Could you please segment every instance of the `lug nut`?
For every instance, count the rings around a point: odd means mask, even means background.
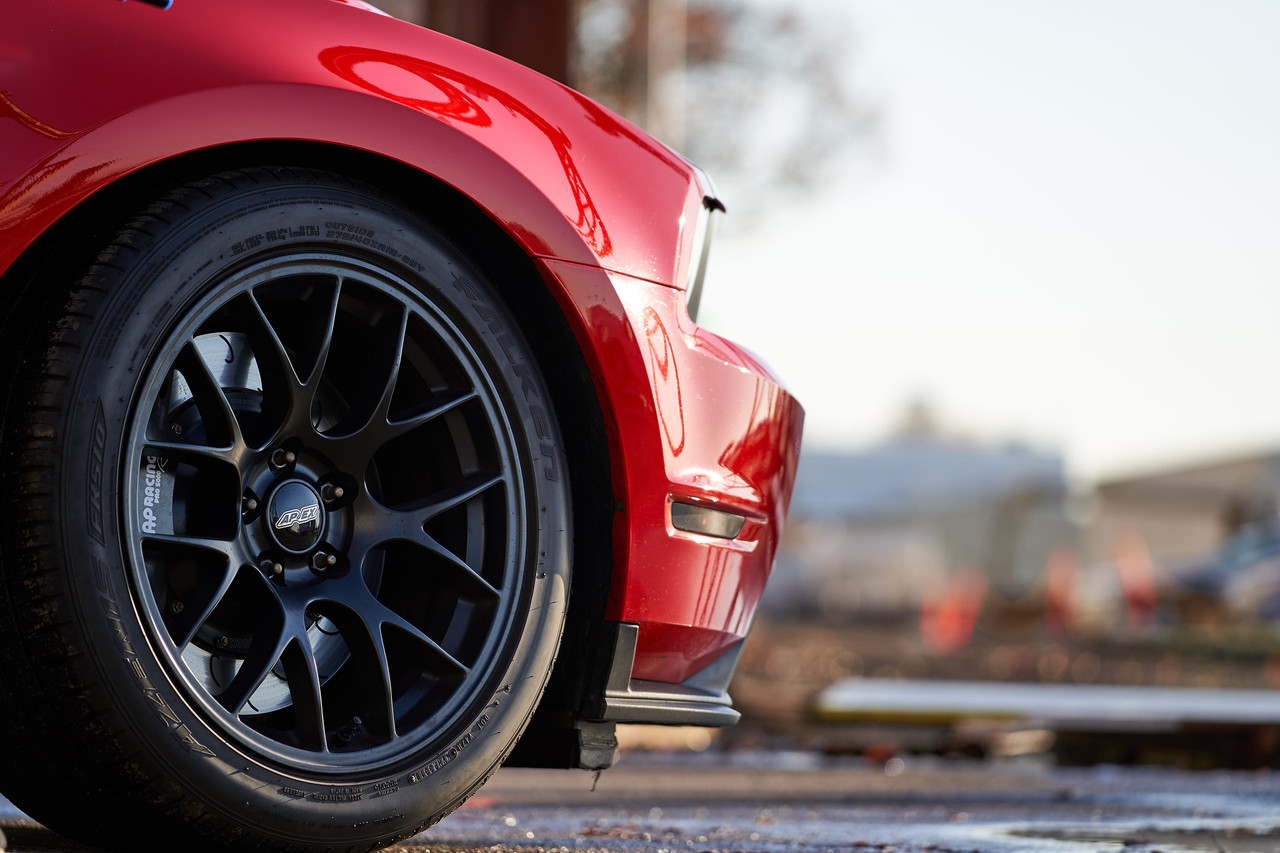
[[[282,564],[270,558],[263,558],[258,564],[259,568],[266,574],[270,576],[275,576],[280,574],[284,571]]]
[[[229,646],[230,642],[229,638],[225,635],[220,635],[216,637],[215,642],[216,645],[221,648],[226,648]]]
[[[343,487],[330,484],[325,484],[322,488],[322,498],[326,503],[340,500],[345,494]]]
[[[323,551],[317,551],[313,556],[311,562],[311,568],[318,573],[322,573],[336,564],[338,558]]]
[[[175,600],[170,603],[169,609],[171,613],[176,616],[182,613],[184,609],[184,603],[180,600]]]
[[[278,447],[271,455],[269,462],[270,467],[274,470],[279,470],[296,462],[297,457],[295,453]]]
[[[244,512],[252,512],[257,510],[259,505],[255,497],[246,497],[242,504]]]

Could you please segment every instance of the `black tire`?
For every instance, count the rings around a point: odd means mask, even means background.
[[[97,846],[124,847],[364,850],[411,836],[456,808],[498,767],[529,720],[555,660],[569,588],[568,486],[559,435],[533,354],[491,283],[438,229],[369,188],[325,173],[255,167],[175,187],[125,226],[85,272],[30,284],[51,294],[32,320],[0,436],[0,594],[0,698],[9,736],[0,784],[20,809],[57,830]]]

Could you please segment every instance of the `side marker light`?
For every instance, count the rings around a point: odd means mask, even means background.
[[[690,504],[673,502],[671,506],[672,523],[675,528],[687,532],[696,533],[726,539],[734,539],[739,535],[745,523],[746,517],[732,513]]]

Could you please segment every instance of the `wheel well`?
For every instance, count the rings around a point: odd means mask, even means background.
[[[607,437],[591,374],[573,333],[533,262],[509,236],[462,193],[411,167],[359,150],[306,142],[255,142],[204,150],[158,163],[127,176],[82,202],[35,242],[4,275],[0,291],[0,356],[23,350],[25,318],[41,308],[51,289],[28,286],[45,275],[88,265],[119,226],[123,211],[130,212],[168,188],[214,172],[250,166],[276,165],[324,170],[369,184],[438,225],[484,272],[511,309],[535,353],[555,407],[568,462],[572,498],[574,563],[572,601],[560,654],[540,710],[523,741],[560,742],[580,707],[590,679],[602,677],[588,651],[599,646],[612,566],[611,530],[614,508]],[[574,757],[555,754],[531,759],[540,764],[570,766]],[[3,358],[0,363],[7,379],[15,359]],[[4,382],[6,399],[11,382]]]

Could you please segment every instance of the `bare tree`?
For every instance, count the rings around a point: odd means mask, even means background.
[[[852,26],[841,10],[769,5],[756,0],[583,0],[579,8],[573,81],[578,88],[650,130],[714,174],[735,207],[753,209],[767,199],[806,190],[827,177],[849,149],[876,137],[877,109],[852,88],[849,60],[856,44]],[[678,40],[685,50],[671,47]]]

